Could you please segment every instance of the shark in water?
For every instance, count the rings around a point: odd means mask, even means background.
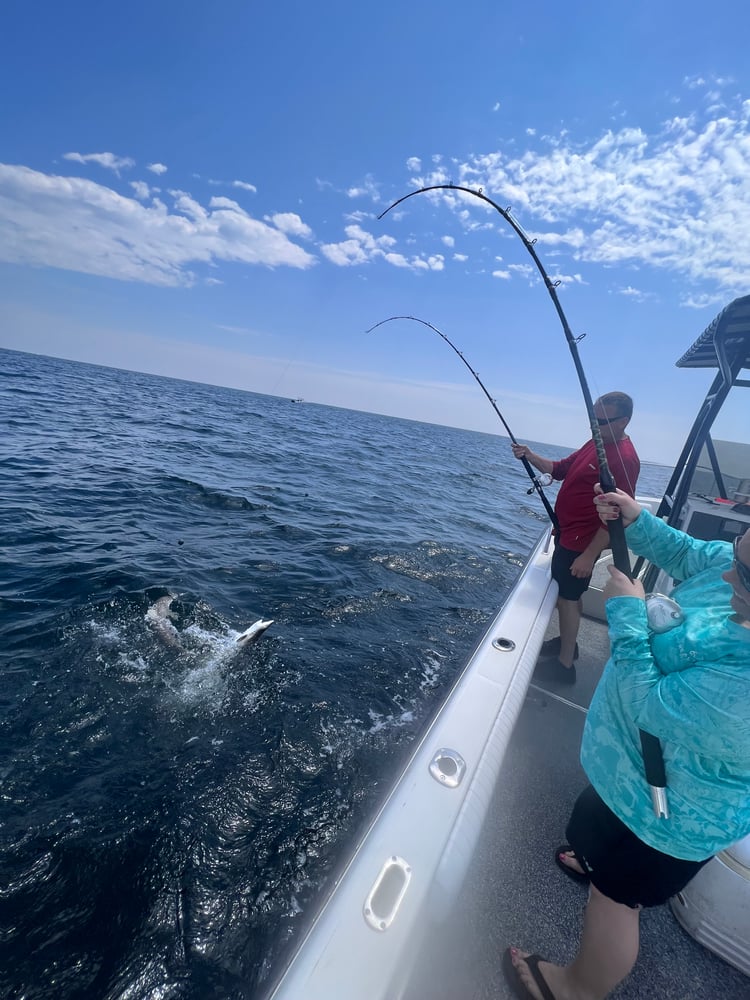
[[[244,646],[258,638],[264,631],[274,623],[274,620],[268,620],[258,619],[237,637],[235,641],[240,646]]]
[[[184,648],[179,633],[174,623],[171,607],[175,597],[171,595],[167,595],[156,600],[148,609],[145,616],[147,621],[161,639],[168,645],[178,648]],[[238,635],[234,641],[237,647],[243,647],[254,641],[273,624],[274,620],[259,619]]]

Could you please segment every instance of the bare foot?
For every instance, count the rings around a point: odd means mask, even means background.
[[[567,851],[565,852],[560,852],[558,856],[559,859],[564,866],[582,875],[586,874],[577,859],[573,851]]]

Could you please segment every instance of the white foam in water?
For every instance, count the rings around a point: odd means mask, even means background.
[[[173,689],[180,699],[191,705],[202,702],[210,702],[210,708],[218,708],[227,691],[228,684],[225,669],[238,655],[245,655],[245,648],[236,642],[241,633],[230,628],[223,634],[211,632],[194,623],[187,627],[180,635],[184,647],[182,654],[186,661],[193,664],[184,676],[178,687]],[[254,707],[260,695],[251,693],[249,697],[249,707]]]
[[[89,629],[96,637],[100,641],[115,645],[121,643],[122,639],[122,633],[114,624],[103,624],[95,620],[90,620],[87,624]]]
[[[419,686],[421,691],[425,691],[432,688],[436,687],[439,682],[441,666],[440,661],[441,657],[432,650],[428,656],[423,666],[422,680]]]
[[[126,674],[125,680],[140,680],[148,671],[151,665],[139,654],[135,654],[119,652],[117,660],[119,665],[127,670],[136,672],[135,677],[132,673]]]
[[[371,709],[367,712],[373,724],[368,731],[371,733],[376,733],[390,727],[398,728],[412,724],[414,721],[414,715],[412,711],[408,710],[403,711],[400,715],[384,715]]]
[[[221,669],[225,661],[221,656],[213,656],[209,654],[209,658],[199,665],[191,669],[186,673],[174,693],[182,700],[192,705],[197,703],[210,701],[213,707],[218,707],[226,692],[227,686],[226,680]]]

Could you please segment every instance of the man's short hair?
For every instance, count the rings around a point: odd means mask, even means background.
[[[633,410],[633,401],[631,397],[624,392],[615,391],[607,393],[599,398],[599,403],[605,407],[615,407],[617,412],[617,417],[624,417],[631,418]]]

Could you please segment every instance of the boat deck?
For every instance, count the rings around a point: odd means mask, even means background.
[[[422,948],[405,1000],[504,1000],[512,997],[501,970],[501,955],[511,943],[557,962],[569,962],[575,951],[588,890],[567,878],[553,863],[554,848],[564,840],[564,832],[572,803],[587,781],[577,759],[586,710],[608,654],[607,628],[600,622],[584,618],[579,637],[581,651],[575,686],[530,687],[503,764],[503,770],[460,901],[447,922],[435,924]],[[642,912],[640,957],[632,973],[610,996],[619,1000],[741,1000],[750,996],[750,980],[692,939],[677,922],[667,905]]]

